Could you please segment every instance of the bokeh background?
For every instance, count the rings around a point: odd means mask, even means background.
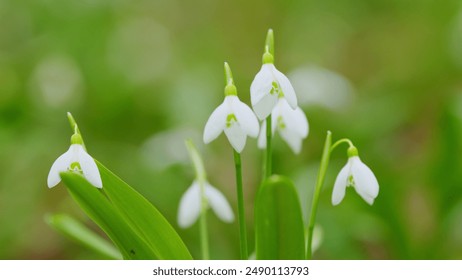
[[[177,229],[195,257],[200,258],[198,225],[185,230],[177,227],[176,218],[179,199],[191,183],[194,175],[183,141],[190,137],[202,151],[211,183],[223,191],[236,211],[232,151],[224,135],[205,147],[201,142],[203,128],[211,112],[223,99],[223,61],[231,65],[241,99],[249,104],[249,86],[260,68],[264,38],[269,27],[275,30],[276,66],[289,76],[296,90],[300,104],[309,119],[310,131],[300,155],[295,155],[276,135],[274,157],[275,172],[286,175],[295,181],[306,213],[310,201],[326,131],[331,129],[334,139],[349,137],[359,149],[361,158],[375,173],[380,184],[380,194],[371,208],[350,188],[340,206],[332,207],[330,197],[335,176],[347,160],[345,146],[334,152],[320,201],[318,221],[323,233],[323,243],[314,256],[319,259],[462,259],[462,3],[458,0],[350,0],[262,1],[98,0],[62,1],[44,0],[24,1],[0,0],[0,259],[97,259],[101,257],[56,233],[43,220],[48,213],[68,213],[97,230],[72,200],[63,185],[50,190],[46,186],[47,175],[53,161],[68,148],[71,132],[66,116],[67,111],[72,112],[80,127],[90,153],[149,199]],[[253,205],[256,187],[261,177],[261,153],[256,147],[256,140],[250,139],[243,153],[244,177],[250,248],[253,248]],[[237,223],[224,224],[209,212],[212,259],[237,259],[239,254]]]

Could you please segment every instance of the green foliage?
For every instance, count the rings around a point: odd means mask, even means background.
[[[107,199],[102,192],[94,187],[85,179],[80,175],[69,172],[61,174],[62,180],[66,185],[71,195],[88,216],[102,229],[121,251],[124,259],[158,259],[154,252],[146,242],[134,231],[123,217]]]
[[[103,182],[103,189],[105,193],[114,206],[133,228],[151,247],[160,259],[192,259],[191,255],[181,239],[173,228],[158,210],[140,194],[106,168],[101,163],[97,162]]]
[[[53,161],[69,147],[69,125],[63,121],[65,111],[71,111],[77,119],[91,155],[110,165],[111,169],[155,205],[172,224],[176,218],[178,201],[192,178],[186,153],[181,154],[184,138],[191,137],[199,144],[206,119],[222,98],[222,61],[228,61],[233,68],[233,76],[243,102],[249,102],[248,88],[261,63],[262,43],[269,27],[275,28],[276,64],[290,77],[310,124],[310,134],[304,142],[301,154],[294,156],[278,136],[273,140],[274,170],[293,179],[299,191],[305,214],[309,213],[314,185],[327,129],[353,140],[361,150],[361,155],[375,173],[380,183],[380,193],[372,208],[354,194],[337,207],[332,207],[330,197],[335,176],[345,163],[345,155],[339,152],[333,154],[320,196],[317,221],[324,230],[324,242],[313,257],[317,259],[462,259],[462,86],[462,2],[458,0],[432,1],[375,0],[267,1],[263,12],[261,1],[11,1],[0,1],[0,179],[0,259],[67,259],[91,257],[85,247],[79,252],[71,243],[56,242],[53,231],[43,220],[44,213],[78,212],[62,184],[48,191],[45,178]],[[223,136],[207,147],[205,165],[210,181],[225,189],[227,197],[232,198],[235,179],[230,169],[229,149]],[[238,232],[235,226],[219,223],[212,214],[210,220],[211,255],[220,259],[238,259]],[[253,140],[249,140],[242,155],[245,199],[249,216],[260,177],[259,153]],[[200,256],[198,225],[178,232],[194,256]],[[246,216],[250,249],[255,244],[252,217]],[[343,90],[341,82],[331,77],[332,72],[344,78],[350,87]],[[38,242],[36,236],[50,236]]]
[[[106,168],[102,164],[98,163],[103,183],[103,190],[98,190],[89,183],[80,175],[69,172],[61,174],[62,179],[74,199],[90,218],[103,230],[119,249],[125,259],[191,259],[189,252],[178,235],[163,216],[159,213],[157,209],[138,193]]]
[[[304,228],[300,204],[297,192],[292,182],[287,178],[278,175],[274,175],[263,182],[257,197],[255,205],[256,235],[256,255],[257,259],[305,259],[305,254]]]
[[[65,214],[53,214],[45,216],[45,221],[52,227],[59,232],[78,243],[83,245],[88,248],[96,252],[102,256],[108,259],[121,259],[122,257],[119,252],[114,246],[94,232],[89,229],[83,224],[70,216]]]

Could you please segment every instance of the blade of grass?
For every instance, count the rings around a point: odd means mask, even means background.
[[[72,217],[68,215],[64,214],[51,214],[45,216],[45,221],[54,229],[70,239],[101,255],[103,257],[107,259],[111,259],[116,260],[122,259],[121,253],[110,243],[106,240],[101,237],[97,234],[89,229],[83,224]]]

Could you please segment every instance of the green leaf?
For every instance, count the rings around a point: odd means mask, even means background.
[[[256,224],[255,228],[256,234],[256,255],[257,259],[283,259],[287,260],[304,259],[305,255],[304,227],[299,199],[295,188],[292,182],[287,178],[278,175],[274,175],[263,182],[256,199],[255,212],[255,216]]]
[[[101,163],[97,162],[98,167],[103,181],[103,190],[119,213],[129,222],[132,227],[150,246],[154,251],[159,259],[179,259],[184,260],[192,258],[187,248],[175,230],[155,207],[140,194],[106,168]]]
[[[120,253],[114,246],[94,232],[89,229],[84,225],[75,219],[68,215],[64,214],[54,214],[50,215],[46,215],[45,220],[52,228],[78,243],[96,252],[102,256],[108,259],[121,259],[122,257]]]
[[[157,257],[154,252],[150,247],[133,229],[124,218],[109,201],[100,190],[91,185],[84,177],[78,174],[70,172],[64,172],[60,174],[71,195],[88,216],[103,230],[119,249],[125,259],[156,259]],[[103,180],[103,186],[108,185]]]

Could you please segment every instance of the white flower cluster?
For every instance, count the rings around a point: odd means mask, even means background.
[[[266,148],[266,119],[271,113],[272,127],[272,134],[278,131],[283,139],[295,153],[299,153],[301,149],[302,140],[308,136],[309,127],[307,118],[304,113],[297,105],[297,98],[294,90],[289,80],[284,74],[277,70],[273,63],[264,63],[252,83],[250,88],[251,100],[253,111],[235,95],[231,95],[225,96],[224,102],[215,109],[209,118],[205,126],[203,139],[206,144],[214,140],[224,131],[233,148],[240,154],[245,146],[247,135],[254,138],[259,137],[258,143],[258,147],[262,149]],[[259,129],[257,118],[263,121],[261,129]]]

